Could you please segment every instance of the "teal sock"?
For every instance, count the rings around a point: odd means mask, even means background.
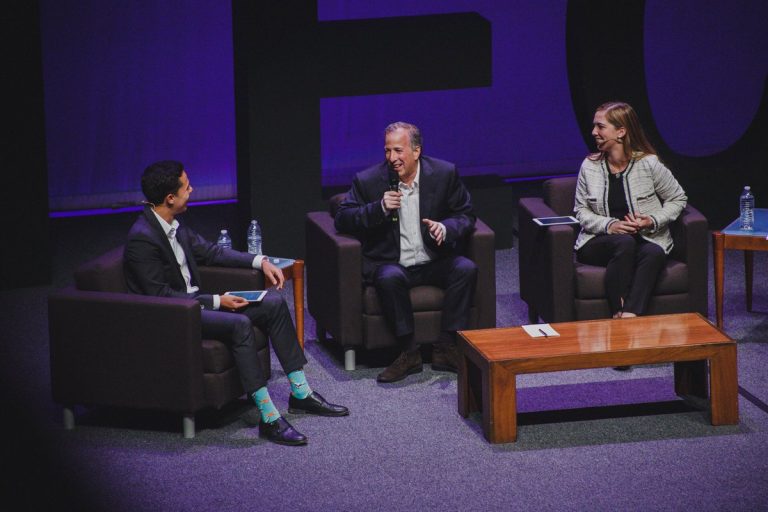
[[[289,373],[288,376],[293,396],[299,399],[303,399],[312,393],[312,391],[307,381],[303,370],[297,370]]]
[[[261,414],[262,422],[269,423],[276,421],[281,416],[279,412],[272,401],[266,386],[264,386],[255,391],[252,395],[252,397],[258,408]]]

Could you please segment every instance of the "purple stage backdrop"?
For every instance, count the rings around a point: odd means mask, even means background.
[[[106,207],[144,199],[138,188],[141,172],[151,162],[162,159],[179,159],[187,166],[195,192],[195,200],[236,197],[232,30],[230,2],[218,0],[175,2],[96,0],[41,0],[41,10],[50,206],[51,210]]]
[[[157,159],[176,158],[187,164],[198,199],[233,198],[236,194],[231,3],[219,1],[161,2],[41,1],[50,199],[51,209],[95,208],[142,199],[136,192],[138,177],[144,166]],[[323,21],[475,11],[491,22],[493,51],[491,87],[322,99],[321,106],[322,181],[324,185],[348,185],[353,173],[382,158],[382,128],[393,120],[407,120],[422,126],[426,153],[457,162],[465,175],[496,174],[507,178],[575,172],[589,147],[583,141],[573,113],[567,73],[565,37],[567,1],[389,0],[318,0],[318,20]],[[754,117],[768,70],[767,2],[743,0],[716,2],[647,0],[645,14],[645,68],[649,98],[660,132],[672,149],[682,154],[700,156],[722,151],[740,137]],[[391,41],[392,57],[386,62],[370,62],[397,75],[399,63],[415,50],[405,41]]]

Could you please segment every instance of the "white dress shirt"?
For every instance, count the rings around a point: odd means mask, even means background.
[[[170,225],[158,214],[153,209],[152,211],[157,219],[169,240],[169,242],[172,248],[186,285],[187,293],[191,294],[198,291],[199,287],[191,285],[191,274],[184,251],[176,239],[176,232],[178,229],[179,223],[175,218]]]
[[[402,194],[399,212],[400,234],[400,255],[399,264],[405,267],[426,263],[434,259],[435,254],[425,246],[422,236],[421,227],[421,219],[419,205],[420,183],[420,161],[417,165],[416,175],[410,186],[398,181],[398,189]],[[446,229],[442,223],[438,222],[444,238]],[[385,208],[386,213],[390,214],[393,212],[387,212]]]

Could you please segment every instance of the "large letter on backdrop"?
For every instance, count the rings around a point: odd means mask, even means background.
[[[620,2],[609,0],[571,0],[568,4],[566,33],[568,72],[574,110],[586,144],[592,146],[591,123],[595,107],[606,101],[621,100],[630,103],[636,110],[642,121],[645,132],[665,162],[673,171],[688,193],[690,202],[707,216],[713,228],[720,228],[738,215],[737,199],[742,185],[750,184],[759,197],[768,197],[765,163],[768,153],[768,79],[764,83],[762,98],[754,117],[742,136],[728,148],[708,156],[692,157],[675,152],[664,140],[655,122],[646,84],[644,45],[644,17],[647,2],[639,0]],[[710,51],[728,52],[729,48],[717,48]],[[730,202],[733,208],[723,208],[723,201]],[[712,119],[712,123],[728,121]],[[696,95],[695,87],[688,94]],[[674,99],[666,104],[674,105]]]
[[[317,22],[317,1],[253,1],[233,0],[238,196],[242,217],[255,216],[270,221],[264,226],[266,251],[287,256],[303,255],[303,225],[305,212],[322,207],[320,137],[320,98],[326,97],[488,86],[491,80],[491,25],[478,14],[468,13],[360,20]],[[393,74],[390,62],[393,41],[401,43],[397,72]]]

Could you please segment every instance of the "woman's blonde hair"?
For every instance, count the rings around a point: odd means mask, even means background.
[[[633,108],[628,103],[620,102],[607,102],[597,107],[595,112],[604,112],[607,121],[617,128],[625,128],[626,133],[623,137],[619,139],[623,147],[624,153],[628,158],[635,158],[639,159],[649,155],[656,155],[656,151],[646,137],[643,130],[638,116]],[[600,160],[605,156],[603,151],[590,155],[590,159],[595,160]]]

